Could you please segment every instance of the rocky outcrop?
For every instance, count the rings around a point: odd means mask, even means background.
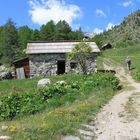
[[[8,79],[12,79],[12,75],[11,72],[3,72],[1,73],[0,74],[0,80]]]
[[[3,65],[1,66],[0,67],[0,80],[8,79],[12,79],[13,78],[11,69],[7,68]]]

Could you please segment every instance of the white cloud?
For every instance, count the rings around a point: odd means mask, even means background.
[[[106,28],[106,30],[109,30],[113,28],[116,24],[110,23],[109,22]]]
[[[134,4],[133,3],[131,0],[127,1],[123,2],[125,3],[119,4],[122,6],[126,8]]]
[[[98,9],[96,9],[96,15],[99,16],[106,17],[106,14],[102,11],[104,10]]]
[[[103,32],[103,30],[98,28],[95,28],[93,31],[94,34],[99,34]]]
[[[73,21],[81,16],[81,12],[82,14],[80,7],[79,7],[76,5],[68,4],[63,0],[33,0],[29,0],[30,8],[29,13],[31,16],[33,22],[38,24],[41,25],[46,23],[51,20],[55,21],[53,22],[59,22],[57,21],[63,20],[67,21],[71,26],[73,22]]]
[[[114,24],[110,22],[111,23],[108,23],[105,29],[106,31],[111,29],[116,25],[118,24]],[[103,32],[104,30],[99,28],[95,28],[93,31],[94,34],[99,34]]]

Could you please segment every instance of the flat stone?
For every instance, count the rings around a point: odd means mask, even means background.
[[[79,132],[83,135],[88,136],[94,136],[94,133],[90,131],[82,130],[80,128]]]
[[[65,136],[60,140],[80,140],[80,138],[75,136]]]

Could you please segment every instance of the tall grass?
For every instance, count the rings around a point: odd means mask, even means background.
[[[38,78],[34,79],[30,79],[18,80],[14,79],[16,80],[6,80],[0,81],[0,95],[3,95],[13,93],[20,93],[31,92],[35,92],[38,80],[40,79]]]

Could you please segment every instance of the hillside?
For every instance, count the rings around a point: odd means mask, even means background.
[[[105,31],[101,34],[95,36],[93,39],[99,46],[100,47],[104,44],[108,43],[109,42],[115,47],[127,47],[129,45],[130,47],[130,45],[138,43],[140,39],[140,33],[139,35],[140,29],[140,10],[137,10],[137,11],[129,15],[128,17],[124,18],[124,20],[121,24],[116,26],[110,30],[106,31]]]

